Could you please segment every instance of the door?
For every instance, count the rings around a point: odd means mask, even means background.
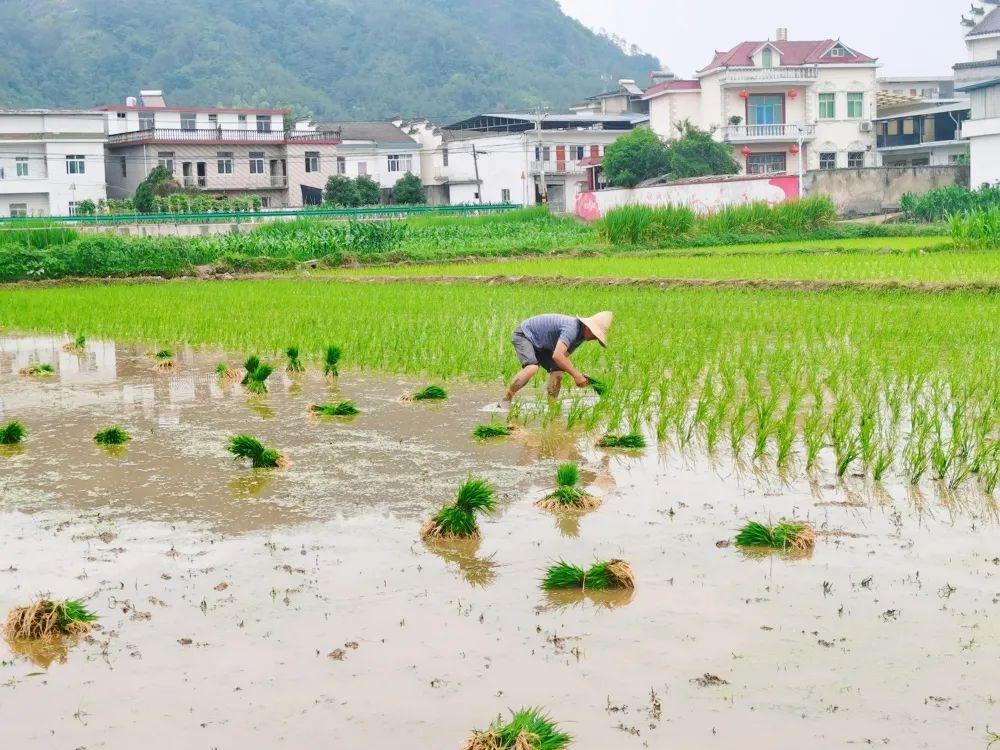
[[[182,182],[184,187],[191,187],[194,185],[193,172],[193,166],[191,162],[182,162]]]
[[[746,121],[749,127],[748,135],[769,136],[781,136],[785,119],[784,114],[784,94],[753,94],[747,99]]]
[[[563,145],[557,145],[556,150],[556,172],[566,172],[566,147]]]
[[[196,167],[197,181],[198,187],[205,187],[207,184],[207,171],[206,162],[197,162]]]

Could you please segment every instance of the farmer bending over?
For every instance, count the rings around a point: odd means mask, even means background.
[[[589,381],[572,363],[570,356],[583,341],[596,340],[606,348],[608,331],[613,321],[613,312],[603,311],[590,317],[582,318],[559,314],[544,314],[535,316],[523,321],[513,332],[512,342],[522,369],[511,382],[506,392],[505,401],[510,401],[516,393],[526,385],[541,367],[549,373],[548,392],[550,397],[556,398],[560,391],[563,373],[569,374],[577,387],[586,387]]]

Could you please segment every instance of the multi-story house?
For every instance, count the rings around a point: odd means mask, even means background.
[[[876,103],[876,60],[837,40],[789,41],[786,29],[778,29],[775,40],[745,41],[724,52],[717,52],[713,60],[691,80],[671,79],[650,87],[644,94],[650,105],[650,125],[662,138],[676,138],[679,125],[685,120],[715,133],[716,138],[733,146],[734,156],[747,173],[795,172],[808,169],[856,168],[876,165],[874,119]]]
[[[130,97],[125,104],[101,107],[107,122],[107,147],[106,170],[109,198],[130,198],[150,171],[158,166],[166,167],[182,187],[227,195],[260,195],[267,206],[300,206],[307,202],[317,202],[311,186],[321,180],[325,184],[323,165],[328,164],[326,176],[332,173],[339,136],[336,132],[317,130],[285,130],[283,110],[259,108],[180,107],[167,105],[161,91],[146,90],[137,98]]]
[[[408,172],[421,178],[420,144],[404,131],[407,127],[400,121],[368,121],[364,122],[323,123],[318,126],[321,130],[340,132],[341,142],[337,145],[333,173],[353,178],[366,175],[376,182],[387,192]]]
[[[878,154],[881,166],[942,166],[961,163],[968,155],[968,145],[961,135],[962,123],[970,117],[970,104],[968,99],[924,100],[882,109],[875,120]]]
[[[104,114],[96,111],[49,109],[0,110],[0,216],[73,215],[82,200],[96,202],[106,197],[104,161]]]
[[[414,134],[423,146],[424,184],[436,201],[450,203],[504,202],[525,205],[547,202],[554,212],[572,211],[578,194],[592,187],[589,166],[600,163],[606,147],[622,135],[649,120],[647,115],[635,112],[610,115],[580,111],[563,114],[490,113],[474,116],[445,128],[436,128],[425,123],[414,127]]]
[[[969,55],[969,62],[955,65],[956,90],[970,96],[971,116],[962,126],[962,135],[969,140],[970,181],[973,186],[988,184],[1000,184],[1000,7],[995,7],[987,13],[980,11],[981,19],[964,35]]]

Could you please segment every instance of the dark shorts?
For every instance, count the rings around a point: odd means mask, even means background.
[[[554,362],[552,358],[553,352],[536,348],[532,342],[528,339],[520,327],[513,332],[512,341],[518,359],[522,367],[530,365],[537,365],[549,372],[559,371],[560,369]]]

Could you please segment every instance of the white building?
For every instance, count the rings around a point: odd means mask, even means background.
[[[987,13],[980,9],[978,15],[981,19],[977,23],[967,22],[971,27],[965,36],[970,61],[955,65],[956,91],[970,95],[971,118],[962,125],[962,135],[969,140],[970,182],[974,188],[984,184],[1000,184],[1000,7],[995,7]]]
[[[968,154],[968,142],[962,138],[961,126],[970,117],[970,102],[966,99],[925,100],[881,110],[875,122],[879,160],[882,166],[943,166],[963,163]]]
[[[48,109],[21,109],[17,110],[0,110],[0,216],[62,216],[74,214],[80,202],[86,200],[96,202],[106,197],[104,161],[105,126],[103,113],[95,111]]]
[[[859,168],[877,165],[874,124],[877,90],[876,75],[877,61],[837,40],[789,41],[786,29],[778,29],[775,40],[745,41],[724,52],[717,52],[713,60],[691,80],[671,79],[646,89],[651,128],[665,139],[675,138],[684,119],[713,132],[718,139],[734,146],[734,156],[747,173],[794,172],[803,169]]]
[[[364,175],[369,176],[385,190],[390,190],[407,172],[422,177],[420,144],[404,131],[399,122],[379,121],[322,123],[318,127],[323,130],[339,132],[341,140],[335,150],[335,173],[352,178]]]

